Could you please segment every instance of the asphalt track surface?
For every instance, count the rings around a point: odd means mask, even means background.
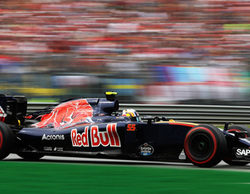
[[[209,194],[213,193],[226,194],[243,194],[250,193],[250,165],[243,167],[232,167],[222,162],[214,168],[200,168],[188,163],[156,162],[152,161],[122,160],[103,159],[68,157],[59,157],[45,156],[40,161],[34,162],[25,161],[15,154],[11,154],[10,156],[0,163],[0,193],[37,194],[43,193],[50,194],[79,194],[85,193],[88,194],[98,194],[102,193],[115,194],[141,194],[150,194],[154,193],[165,194]]]
[[[45,156],[38,162],[56,163],[60,163],[91,164],[96,164],[103,165],[101,164],[110,165],[117,165],[138,166],[155,166],[163,168],[169,168],[174,167],[172,168],[191,169],[195,169],[200,168],[195,166],[191,163],[187,163],[167,162],[152,161],[132,160],[111,159],[93,158],[86,158],[72,157],[50,156]],[[217,165],[212,168],[217,170],[238,171],[250,172],[250,162],[248,165],[244,166],[230,166],[224,162],[222,161]],[[3,159],[6,161],[24,161],[18,155],[14,154],[10,154],[7,158]]]

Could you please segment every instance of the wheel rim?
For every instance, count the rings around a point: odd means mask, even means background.
[[[189,143],[189,151],[191,155],[192,158],[197,161],[202,161],[206,160],[210,157],[213,152],[214,148],[213,140],[209,134],[205,133],[197,133],[199,134],[195,134],[190,138]]]

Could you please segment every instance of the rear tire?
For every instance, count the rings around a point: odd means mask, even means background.
[[[7,157],[10,153],[11,149],[13,145],[14,136],[12,132],[6,124],[2,122],[0,122],[0,160],[1,160]]]
[[[219,129],[214,126],[210,125],[200,125],[192,128],[187,134],[185,138],[184,145],[184,150],[187,157],[194,165],[201,167],[211,167],[216,165],[222,160],[223,156],[227,149],[225,136],[224,135]]]
[[[235,131],[243,131],[248,132],[246,136],[244,137],[247,137],[245,138],[250,137],[250,129],[243,125],[233,125],[229,127],[227,131],[228,132],[233,133]],[[240,162],[232,161],[232,158],[231,153],[228,153],[224,159],[223,160],[223,161],[232,166],[244,166],[248,164],[250,162]],[[232,147],[228,149],[228,150],[232,150]]]

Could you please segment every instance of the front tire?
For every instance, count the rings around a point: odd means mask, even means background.
[[[185,138],[184,145],[184,150],[187,157],[194,165],[201,167],[211,167],[216,165],[222,160],[223,156],[226,151],[227,147],[226,146],[226,140],[224,134],[217,128],[211,125],[200,125],[192,128],[187,134]]]

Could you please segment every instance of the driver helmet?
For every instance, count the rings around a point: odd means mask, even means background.
[[[122,116],[128,117],[133,121],[140,121],[139,115],[140,114],[135,111],[137,110],[131,109],[125,109],[124,111],[123,109]]]

